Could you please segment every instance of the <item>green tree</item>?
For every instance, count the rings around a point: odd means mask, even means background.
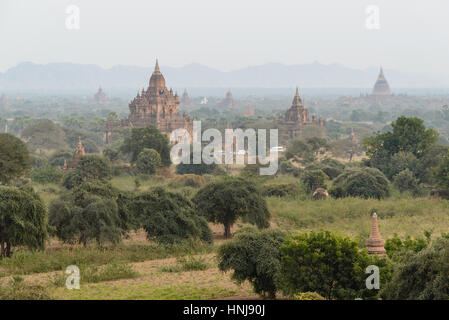
[[[163,166],[168,166],[171,164],[170,155],[170,147],[168,137],[160,132],[158,129],[151,125],[141,128],[133,128],[130,135],[126,137],[122,146],[121,151],[126,154],[131,154],[131,159],[134,163],[137,160],[138,156],[143,150],[145,148],[153,149],[157,151],[161,158],[161,162]]]
[[[60,149],[68,147],[65,141],[65,134],[63,130],[56,124],[49,120],[39,120],[37,123],[31,124],[24,129],[21,134],[22,139],[26,142],[27,146],[33,151],[45,149],[49,150],[52,149]]]
[[[82,156],[79,161],[77,165],[76,172],[81,176],[83,180],[98,180],[105,181],[109,180],[112,176],[112,171],[110,163],[106,158],[96,155],[89,155],[87,156]]]
[[[195,212],[193,204],[185,197],[177,193],[168,192],[161,188],[155,188],[154,190],[136,195],[130,203],[131,211],[138,213],[138,218],[143,228],[146,231],[148,240],[154,240],[160,243],[172,244],[191,239],[198,239],[210,243],[212,242],[212,233],[208,225],[206,220]]]
[[[332,182],[334,186],[343,188],[345,196],[381,199],[387,197],[389,194],[389,181],[380,170],[373,168],[348,168]]]
[[[321,170],[305,170],[302,175],[300,181],[301,179],[301,183],[305,186],[307,193],[312,193],[318,188],[326,188],[326,181],[328,180],[328,176]]]
[[[288,295],[293,296],[302,292],[315,292],[328,299],[351,299],[376,295],[376,293],[366,289],[365,281],[366,277],[365,270],[367,266],[373,264],[383,268],[388,264],[375,257],[370,257],[365,251],[359,252],[356,242],[347,237],[340,236],[327,231],[298,234],[287,238],[281,248],[281,270],[283,291]],[[381,268],[381,280],[383,275]]]
[[[139,172],[147,174],[152,174],[156,173],[156,171],[161,165],[161,158],[159,154],[156,150],[152,149],[144,148],[143,150],[138,156],[136,163],[136,167]]]
[[[269,222],[270,214],[268,210],[267,205],[258,188],[252,182],[237,178],[228,178],[220,181],[209,183],[199,190],[193,199],[197,210],[201,215],[205,216],[208,221],[224,225],[224,236],[228,239],[231,235],[231,227],[240,217],[245,222],[257,225],[260,229],[269,227]]]
[[[382,289],[381,295],[384,299],[405,300],[445,300],[449,299],[449,239],[440,238],[430,246],[416,253],[409,251],[397,266],[394,271],[391,281]]]
[[[219,269],[225,272],[233,269],[232,279],[239,284],[247,280],[253,285],[254,292],[264,297],[275,298],[280,276],[281,262],[280,264],[281,257],[280,248],[286,236],[281,231],[273,230],[260,231],[252,227],[245,227],[236,232],[233,239],[220,246],[218,250]]]
[[[1,133],[0,136],[0,182],[3,184],[7,184],[12,180],[21,176],[27,173],[31,167],[31,160],[29,152],[25,144],[18,138],[10,134],[5,134]]]
[[[414,175],[409,169],[405,169],[393,177],[393,181],[394,185],[398,188],[401,193],[406,191],[410,191],[414,194],[417,194],[419,190],[418,181]]]
[[[54,234],[61,240],[68,243],[73,243],[77,242],[86,246],[89,241],[94,240],[100,244],[107,242],[118,243],[121,239],[121,235],[125,234],[128,230],[125,226],[127,221],[122,219],[129,219],[126,215],[130,214],[126,206],[128,203],[119,198],[118,193],[111,185],[98,182],[84,182],[76,187],[69,193],[64,194],[61,198],[52,201],[49,206],[50,216],[49,222],[53,229]]]
[[[0,186],[0,257],[7,257],[11,256],[11,248],[15,246],[26,246],[31,249],[43,249],[47,238],[47,211],[45,205],[38,195],[31,189],[21,190],[14,187],[10,187]]]
[[[434,178],[438,185],[440,187],[444,189],[449,191],[449,152],[448,152],[439,165],[434,171]]]
[[[40,168],[33,169],[31,173],[31,179],[35,182],[43,184],[54,183],[60,183],[63,176],[63,173],[61,169],[57,167],[52,167],[48,165]]]

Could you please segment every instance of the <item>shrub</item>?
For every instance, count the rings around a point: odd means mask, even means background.
[[[278,282],[280,275],[281,266],[280,259],[281,259],[280,248],[284,240],[285,236],[282,232],[276,230],[259,231],[252,227],[247,227],[239,230],[235,235],[233,239],[220,246],[218,250],[219,269],[223,271],[233,270],[232,279],[239,283],[248,280],[253,286],[254,292],[263,296],[267,295],[271,298],[274,298],[278,289]]]
[[[275,184],[267,185],[263,186],[262,191],[262,196],[266,197],[275,196],[280,197],[295,196],[299,194],[299,189],[297,185],[293,183],[288,183],[290,184]]]
[[[296,167],[289,161],[281,161],[279,165],[279,170],[281,174],[285,174],[292,175],[295,177],[299,177],[301,173],[301,169],[297,167]]]
[[[303,292],[305,293],[300,293],[294,296],[295,299],[298,300],[327,300],[319,294],[315,292]]]
[[[381,294],[382,298],[386,299],[405,300],[447,300],[449,296],[449,240],[440,238],[432,245],[416,253],[409,251],[395,269],[391,281],[382,289]]]
[[[301,181],[305,187],[307,192],[307,193],[311,193],[315,191],[315,190],[319,188],[323,188],[326,189],[326,180],[328,180],[328,176],[321,170],[305,170],[301,177]]]
[[[414,194],[417,194],[419,189],[418,185],[418,181],[415,177],[413,173],[408,169],[405,169],[393,177],[393,181],[394,185],[398,188],[401,193],[406,191],[410,191]]]
[[[182,175],[178,175],[173,178],[173,181],[183,186],[185,186],[197,188],[202,186],[206,183],[204,178],[201,176],[193,174],[186,174]]]
[[[313,232],[300,234],[287,238],[281,248],[281,270],[283,291],[288,295],[293,296],[303,292],[315,292],[327,299],[353,299],[359,297],[368,297],[378,294],[372,290],[367,290],[365,284],[365,270],[368,265],[374,264],[381,268],[381,279],[387,280],[388,278],[382,270],[387,264],[386,260],[369,256],[366,251],[359,251],[357,243],[346,237],[340,236],[327,231],[317,233]]]
[[[186,198],[180,194],[168,192],[161,188],[155,188],[153,191],[142,193],[134,197],[129,205],[131,212],[136,212],[143,228],[147,234],[147,238],[156,242],[169,244],[178,243],[187,240],[193,240],[198,239],[208,243],[212,243],[212,233],[205,219],[201,216],[197,215],[191,202]]]
[[[374,168],[351,168],[346,170],[334,180],[334,186],[339,186],[343,188],[347,196],[381,199],[389,195],[389,182],[382,172]]]
[[[156,171],[161,165],[161,158],[159,154],[156,150],[152,149],[144,148],[140,154],[139,154],[136,162],[136,166],[137,170],[141,173],[149,174],[153,174],[157,172]]]
[[[46,288],[40,285],[34,285],[26,284],[23,278],[18,276],[12,277],[12,278],[7,286],[0,286],[0,300],[47,300],[51,299],[51,298]]]
[[[24,142],[23,142],[18,138],[10,134],[0,133],[0,183],[4,184],[8,184],[12,180],[26,174],[31,167],[31,161],[30,154]]]
[[[56,167],[57,168],[53,167],[47,165],[47,166],[35,169],[32,170],[31,175],[31,179],[35,182],[42,184],[55,183],[59,183],[63,177],[63,173],[61,169]]]

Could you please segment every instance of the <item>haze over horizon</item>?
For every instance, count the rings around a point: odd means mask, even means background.
[[[445,18],[449,10],[449,2],[441,0],[418,1],[350,0],[342,2],[327,0],[303,3],[290,0],[280,0],[275,4],[270,0],[225,1],[221,2],[202,0],[183,1],[177,0],[143,2],[136,0],[123,1],[51,0],[32,1],[28,0],[0,0],[0,31],[1,47],[0,72],[4,72],[22,62],[29,61],[39,64],[66,62],[98,65],[106,69],[118,65],[153,67],[155,57],[159,57],[163,66],[178,67],[198,63],[222,71],[228,71],[271,63],[280,63],[286,65],[299,65],[310,64],[316,61],[325,65],[340,64],[346,67],[361,70],[382,65],[386,69],[438,77],[449,77],[449,20]],[[80,8],[80,30],[70,30],[66,28],[67,8],[70,4]],[[379,7],[379,30],[369,30],[365,24],[369,14],[365,11],[370,4]]]

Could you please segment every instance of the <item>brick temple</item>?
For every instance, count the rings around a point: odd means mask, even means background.
[[[120,120],[116,120],[110,117],[106,122],[103,129],[104,133],[104,143],[107,144],[111,143],[111,135],[115,129],[122,128],[144,127],[149,125],[153,125],[162,132],[169,136],[173,130],[181,128],[186,129],[192,136],[193,126],[193,120],[185,113],[181,116],[179,113],[180,100],[178,94],[173,92],[173,88],[169,90],[166,86],[165,78],[160,71],[157,59],[154,71],[151,76],[147,90],[143,89],[140,93],[138,92],[135,98],[129,104],[130,113],[128,117]],[[170,141],[173,143],[176,141]]]

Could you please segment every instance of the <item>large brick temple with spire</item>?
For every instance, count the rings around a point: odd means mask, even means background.
[[[181,116],[179,113],[180,100],[178,94],[173,92],[173,88],[169,90],[166,86],[165,78],[160,71],[157,59],[154,71],[151,76],[147,90],[143,89],[136,96],[129,104],[130,113],[128,117],[120,120],[116,120],[111,117],[107,120],[104,126],[104,143],[109,145],[113,131],[119,128],[146,127],[144,126],[152,125],[169,136],[173,130],[181,128],[186,129],[192,136],[193,126],[193,120],[185,113]]]
[[[373,88],[372,92],[372,96],[377,98],[382,97],[390,97],[392,94],[391,90],[387,81],[384,75],[383,69],[381,66],[380,71],[380,72]]]
[[[312,119],[310,121],[309,113],[308,109],[304,108],[302,99],[299,94],[299,90],[300,89],[296,88],[296,93],[293,99],[291,107],[287,110],[284,117],[281,115],[278,122],[279,131],[281,135],[286,135],[290,138],[299,138],[303,136],[303,132],[305,128],[310,127],[314,127],[318,129],[317,132],[319,137],[325,137],[325,132],[324,121],[321,117],[317,118],[315,114],[312,115]]]

